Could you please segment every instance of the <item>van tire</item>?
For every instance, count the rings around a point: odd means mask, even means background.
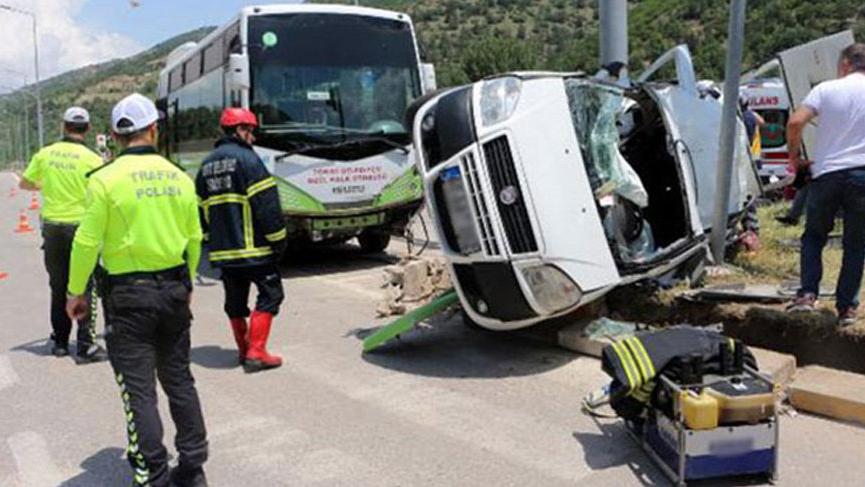
[[[372,230],[364,230],[357,238],[361,248],[364,253],[381,253],[390,245],[391,235],[380,231]]]
[[[488,333],[493,331],[483,327],[473,320],[464,309],[460,308],[460,316],[464,325],[468,328],[477,331],[486,332]]]

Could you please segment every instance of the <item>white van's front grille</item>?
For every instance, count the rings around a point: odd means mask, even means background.
[[[499,256],[501,251],[494,232],[489,210],[483,193],[483,189],[477,167],[477,162],[473,153],[470,152],[461,157],[461,162],[465,172],[465,181],[469,191],[469,195],[471,203],[484,251],[489,256]]]

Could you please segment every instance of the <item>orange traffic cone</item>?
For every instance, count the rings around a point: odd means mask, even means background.
[[[36,210],[40,209],[40,202],[38,197],[36,193],[33,193],[31,200],[31,202],[28,208],[30,210]]]
[[[34,231],[34,228],[30,224],[29,220],[25,211],[21,210],[17,227],[15,228],[14,233],[30,233]]]

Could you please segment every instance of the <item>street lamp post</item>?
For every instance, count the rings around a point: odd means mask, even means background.
[[[37,121],[39,145],[40,147],[44,145],[43,114],[40,87],[39,53],[38,46],[38,38],[37,19],[36,15],[32,12],[4,4],[0,4],[0,9],[6,10],[10,12],[29,16],[32,21],[32,28],[34,47],[35,90],[37,106]]]

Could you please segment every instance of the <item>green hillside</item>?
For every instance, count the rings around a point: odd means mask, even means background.
[[[90,110],[94,128],[104,132],[108,127],[108,119],[111,108],[122,97],[134,91],[138,91],[149,96],[155,96],[159,72],[168,53],[176,47],[188,41],[197,41],[209,33],[214,27],[204,27],[172,38],[129,58],[111,61],[74,70],[42,82],[42,93],[44,116],[45,140],[50,141],[59,138],[60,121],[63,111],[71,105],[82,105]],[[18,147],[11,145],[8,133],[20,133],[19,124],[22,120],[21,112],[26,105],[29,112],[29,128],[30,154],[37,148],[37,125],[35,117],[35,103],[32,96],[21,92],[33,88],[27,88],[0,97],[0,166],[8,160],[8,155],[18,153]]]
[[[361,0],[360,5],[404,11],[414,18],[426,59],[436,64],[440,86],[463,83],[502,71],[520,69],[581,70],[592,72],[597,69],[598,35],[597,0]],[[630,0],[630,25],[631,71],[638,72],[666,50],[680,43],[687,43],[694,54],[699,77],[720,79],[723,75],[728,2],[717,0]],[[164,56],[183,41],[199,39],[209,31],[205,28],[179,36],[131,58],[89,67],[59,76],[45,83],[47,140],[57,137],[59,111],[73,102],[92,108],[97,128],[104,129],[106,116],[111,105],[123,94],[137,89],[151,95],[155,89],[157,75]],[[746,67],[759,65],[775,52],[826,34],[853,27],[859,39],[865,39],[865,4],[860,0],[750,0],[748,4],[747,38],[744,63]],[[3,111],[19,113],[21,104],[28,97],[14,94],[0,98],[0,160],[7,159],[9,118]],[[35,146],[35,122],[31,115],[31,139]],[[353,0],[327,2],[353,4]]]
[[[441,84],[449,84],[468,81],[474,75],[489,74],[472,62],[486,57],[473,51],[487,51],[512,53],[511,59],[500,59],[489,68],[506,69],[597,70],[598,24],[597,0],[426,0],[422,2],[407,0],[363,0],[362,5],[406,11],[412,16],[429,59],[437,64]],[[729,11],[727,0],[630,0],[630,29],[631,71],[639,71],[668,49],[680,43],[685,43],[691,48],[700,77],[719,79],[723,76],[724,49]],[[859,39],[865,39],[865,3],[858,0],[750,0],[747,11],[745,66],[758,66],[778,51],[830,33],[853,27]],[[331,2],[353,4],[352,0]]]

